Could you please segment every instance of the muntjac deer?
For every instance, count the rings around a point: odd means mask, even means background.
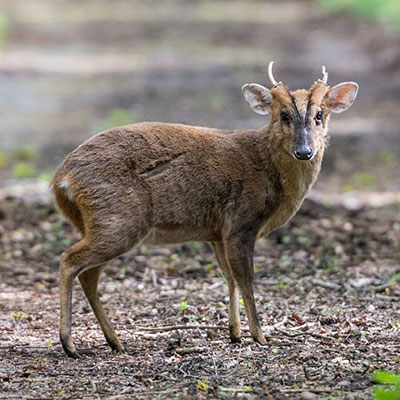
[[[60,269],[60,339],[66,354],[74,359],[79,357],[71,337],[72,291],[74,279],[78,278],[111,349],[122,352],[123,348],[101,304],[97,290],[99,278],[107,262],[126,252],[139,243],[157,245],[195,241],[210,242],[229,287],[229,319],[230,337],[233,342],[240,342],[239,292],[243,298],[252,337],[260,344],[266,343],[258,318],[253,293],[253,254],[256,239],[287,222],[297,211],[318,175],[327,141],[328,120],[331,112],[339,113],[348,109],[357,95],[358,85],[350,81],[331,87],[326,83],[328,75],[323,66],[323,78],[318,80],[307,90],[290,91],[282,82],[276,82],[272,74],[272,61],[268,69],[272,89],[254,83],[244,85],[242,89],[245,98],[253,112],[270,117],[268,123],[259,130],[240,130],[230,131],[168,123],[147,122],[110,129],[96,135],[81,145],[66,157],[51,182],[57,204],[61,210],[82,234],[82,239],[62,255]]]

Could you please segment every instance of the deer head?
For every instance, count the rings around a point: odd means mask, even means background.
[[[271,90],[256,83],[247,84],[242,87],[242,91],[247,102],[252,110],[259,114],[268,116],[270,120],[270,130],[275,139],[276,150],[289,154],[297,160],[312,160],[318,153],[323,151],[326,143],[329,117],[331,112],[340,113],[348,109],[355,100],[358,90],[358,85],[353,82],[344,82],[332,87],[327,84],[328,74],[323,66],[322,69],[323,77],[314,82],[308,90],[303,89],[291,91],[282,83],[275,80],[272,73],[273,62],[271,60],[268,70],[268,74],[272,84]]]

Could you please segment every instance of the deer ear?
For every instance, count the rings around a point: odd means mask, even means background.
[[[258,84],[252,83],[251,84],[247,84],[242,87],[242,91],[246,101],[250,106],[251,109],[257,113],[262,115],[266,115],[271,113],[272,100],[272,96],[269,90],[263,86]]]
[[[344,82],[346,83],[341,83],[331,88],[328,93],[328,102],[329,108],[332,112],[336,113],[340,113],[347,110],[353,103],[357,95],[359,87],[357,83],[351,82]]]

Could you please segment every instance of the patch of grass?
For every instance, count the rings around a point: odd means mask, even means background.
[[[136,113],[131,110],[126,109],[122,108],[116,108],[111,110],[105,119],[101,122],[99,126],[100,130],[106,130],[111,128],[125,125],[134,123],[138,121]]]
[[[13,166],[12,173],[13,177],[19,179],[32,178],[36,176],[36,170],[34,166],[32,164],[24,162],[18,162]]]
[[[389,25],[397,29],[400,29],[400,2],[397,0],[384,0],[386,1],[378,0],[319,0],[319,3],[328,10],[349,10],[355,13],[379,22],[385,25]]]
[[[379,159],[381,163],[387,165],[387,166],[391,166],[396,165],[398,160],[397,159],[397,155],[388,149],[382,149],[379,153]]]
[[[375,185],[376,183],[376,177],[374,174],[368,173],[356,173],[351,176],[351,180],[354,184],[354,185],[362,187],[370,187]]]
[[[38,151],[36,148],[32,147],[22,147],[14,151],[13,157],[14,159],[22,161],[32,161],[38,158]]]

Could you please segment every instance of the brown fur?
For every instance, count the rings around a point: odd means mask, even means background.
[[[142,123],[115,128],[101,133],[88,140],[67,156],[52,180],[56,200],[60,209],[82,233],[83,239],[63,254],[60,269],[60,337],[64,349],[70,357],[79,357],[71,338],[71,305],[73,280],[78,276],[108,342],[113,349],[123,351],[122,346],[103,309],[97,293],[97,284],[105,263],[141,242],[152,244],[163,244],[197,240],[211,242],[219,264],[229,284],[230,303],[229,316],[231,341],[240,341],[239,289],[243,297],[252,336],[261,344],[266,343],[259,324],[253,295],[253,254],[255,241],[259,235],[268,233],[286,222],[295,214],[318,175],[327,139],[327,124],[329,117],[326,95],[329,86],[317,82],[310,90],[300,90],[290,93],[282,84],[270,90],[274,100],[270,123],[259,130],[225,131],[207,128],[153,122]],[[313,100],[313,113],[320,107],[324,113],[323,126],[313,128],[313,139],[317,154],[311,161],[299,161],[292,156],[293,136],[288,126],[283,126],[280,120],[280,112],[291,105],[292,95],[300,113],[304,112],[308,98]]]

